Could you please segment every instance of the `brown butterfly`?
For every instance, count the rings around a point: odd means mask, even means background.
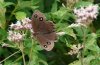
[[[43,49],[47,50],[48,51],[52,50],[54,46],[54,42],[56,41],[56,35],[57,37],[55,30],[54,25],[52,21],[46,21],[46,17],[43,15],[44,14],[37,10],[33,13],[32,18],[32,26],[34,33],[33,32],[34,37],[38,40]]]

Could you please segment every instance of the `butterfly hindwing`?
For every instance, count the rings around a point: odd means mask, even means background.
[[[37,35],[36,37],[40,44],[42,48],[48,51],[52,50],[52,49],[54,46],[54,41],[51,41],[48,39],[43,35]]]

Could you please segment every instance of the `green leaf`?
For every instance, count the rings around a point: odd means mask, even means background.
[[[25,40],[24,38],[24,46],[27,48],[31,48],[32,46],[32,40],[30,38],[26,38]]]
[[[32,2],[31,1],[32,5],[36,5],[40,3],[42,1],[38,0],[31,0]]]
[[[84,1],[80,1],[74,6],[78,8],[90,5],[91,4],[93,3],[91,2]]]
[[[4,5],[4,7],[15,4],[11,2],[5,2]]]
[[[6,52],[7,51],[0,46],[0,56],[5,54]]]
[[[57,1],[55,0],[55,1],[52,6],[51,12],[56,12],[57,10]]]
[[[6,40],[7,36],[7,33],[4,29],[0,29],[0,41]]]
[[[2,2],[3,4],[4,0],[0,0],[0,2]]]
[[[21,63],[19,62],[12,63],[14,62],[11,60],[6,60],[4,63],[4,65],[21,65]]]
[[[83,58],[83,64],[85,65],[89,65],[90,61],[96,57],[89,55],[91,56],[89,56],[85,58]],[[77,60],[73,62],[68,65],[81,65],[81,64],[80,60]]]
[[[99,58],[95,58],[97,59],[94,59],[90,61],[90,65],[100,65],[100,59]]]
[[[4,2],[0,2],[0,27],[3,29],[5,29],[6,18],[5,17],[6,8],[3,6]]]
[[[28,8],[26,9],[30,8],[35,9],[39,7],[40,6],[38,6],[34,4],[39,4],[40,0],[34,0],[38,2],[28,1],[26,1],[18,0],[17,10],[23,9]]]
[[[81,37],[82,38],[83,38],[83,34],[87,35],[88,31],[89,32],[87,28],[85,27],[76,27],[72,28],[75,30],[77,36]]]
[[[63,7],[61,7],[60,10],[57,11],[52,13],[53,17],[57,19],[64,20],[68,20],[71,16],[73,18],[74,17],[73,14],[69,11],[70,10]]]
[[[72,28],[67,28],[66,31],[67,34],[75,38],[76,40],[76,36]]]
[[[46,61],[42,60],[40,60],[38,61],[44,65],[48,65]]]
[[[91,49],[89,50],[100,52],[100,50],[98,46],[96,46],[98,45],[94,43],[96,43],[96,39],[97,37],[95,33],[91,33],[93,34],[89,34],[87,39],[86,42],[86,47],[84,48],[89,49]]]
[[[39,50],[39,51],[43,50],[43,47],[42,49],[40,45],[36,45],[34,49]]]
[[[31,6],[31,9],[35,9],[39,8],[39,6]]]
[[[31,65],[39,65],[39,61],[38,54],[37,50],[34,50],[34,48],[31,56],[31,60],[29,64],[29,65],[33,64]]]
[[[32,6],[31,1],[26,1],[18,0],[18,6],[17,7],[21,9],[26,8]]]
[[[26,13],[24,12],[18,11],[20,12],[16,12],[15,15],[17,20],[21,20],[25,18],[26,18]]]
[[[97,37],[100,37],[100,30],[98,30],[96,31]]]
[[[5,60],[4,65],[12,65],[12,61],[10,60],[6,61]]]

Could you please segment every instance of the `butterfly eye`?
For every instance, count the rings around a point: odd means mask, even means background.
[[[47,48],[47,45],[44,45],[45,48]]]
[[[39,21],[43,21],[43,17],[39,17]]]
[[[46,43],[49,45],[52,43],[48,42]]]
[[[36,14],[33,16],[36,18],[39,16]]]

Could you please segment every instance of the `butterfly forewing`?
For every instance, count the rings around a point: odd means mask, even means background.
[[[46,18],[45,17],[42,13],[36,10],[33,14],[32,17],[32,25],[34,32],[46,32],[45,27],[46,29],[45,24]]]
[[[46,30],[49,32],[55,32],[55,28],[53,22],[51,21],[47,21],[46,24]]]

